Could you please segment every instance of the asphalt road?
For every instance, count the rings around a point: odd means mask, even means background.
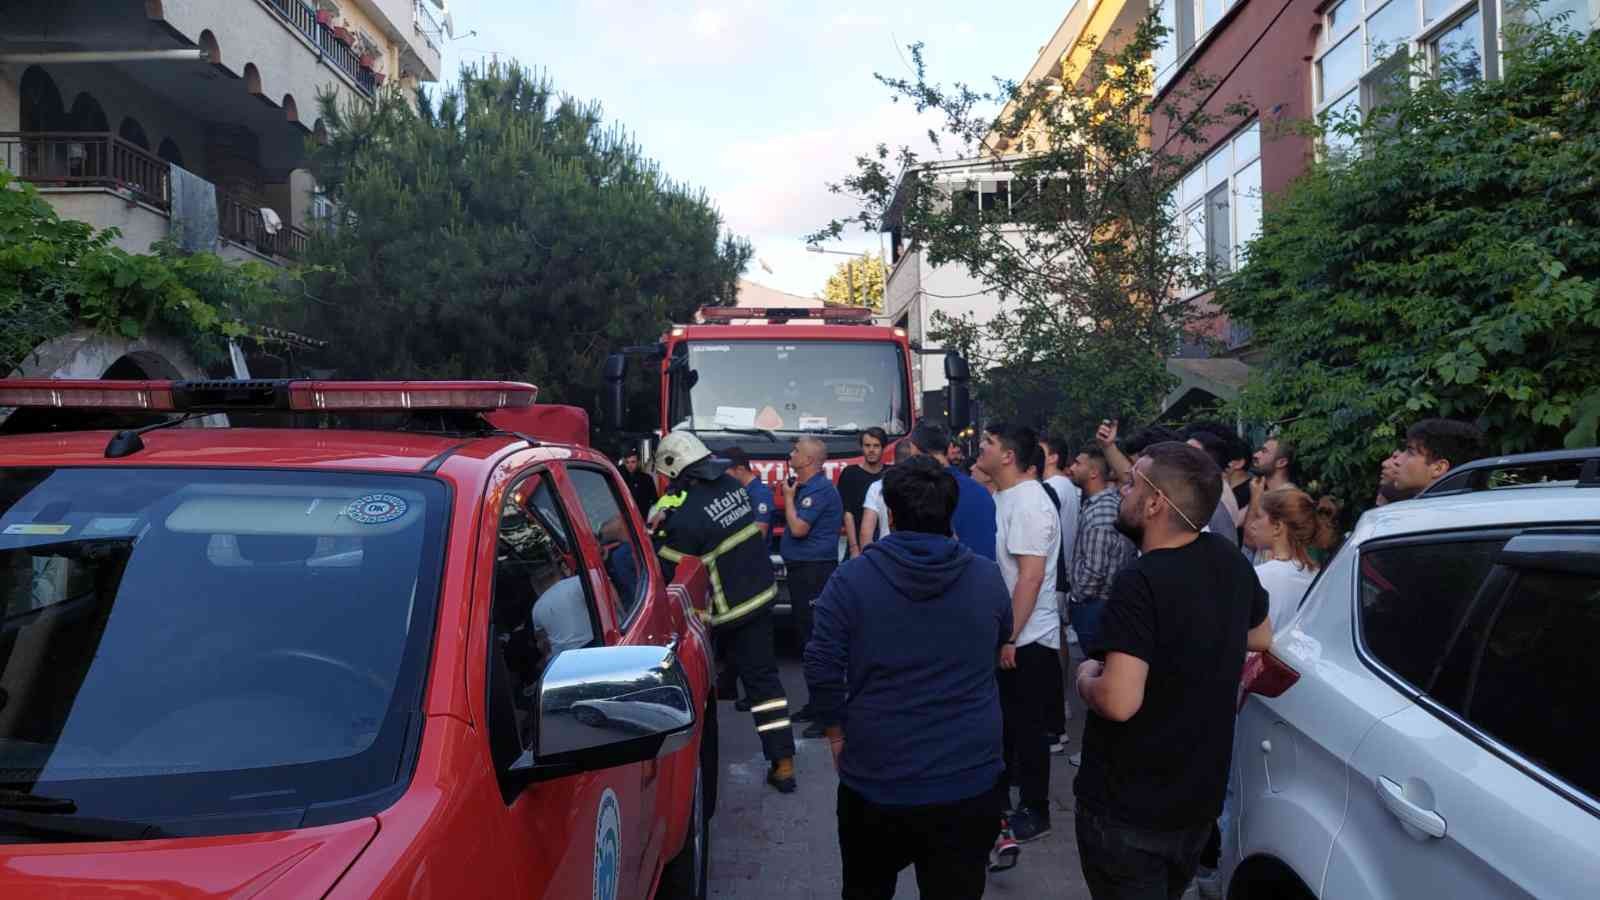
[[[749,715],[736,712],[731,702],[719,703],[721,793],[712,828],[711,896],[718,898],[838,898],[842,887],[835,814],[836,778],[825,739],[800,739],[801,726],[796,725],[798,792],[783,796],[765,784],[766,765]],[[1020,864],[1009,871],[990,875],[986,898],[1051,898],[1055,900],[1089,900],[1082,878],[1073,831],[1072,779],[1076,772],[1065,755],[1052,757],[1052,834],[1024,846]],[[796,704],[805,697],[803,675],[791,649],[780,647],[781,673],[790,700]],[[914,874],[909,868],[902,873],[895,899],[918,897]],[[1082,728],[1081,716],[1068,721],[1075,743]]]

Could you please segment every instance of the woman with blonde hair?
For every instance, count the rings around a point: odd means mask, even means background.
[[[1261,499],[1261,514],[1247,524],[1245,543],[1266,554],[1266,560],[1255,567],[1257,576],[1269,595],[1269,618],[1275,631],[1281,630],[1295,611],[1319,568],[1313,557],[1314,548],[1327,547],[1331,523],[1327,515],[1320,515],[1315,501],[1305,492],[1292,488],[1280,488],[1267,492]]]

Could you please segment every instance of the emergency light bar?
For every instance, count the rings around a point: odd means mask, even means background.
[[[702,307],[697,314],[702,321],[721,323],[750,319],[784,320],[799,319],[818,319],[829,322],[870,323],[874,312],[869,308],[825,306],[820,308],[761,307]]]
[[[471,412],[532,407],[537,397],[537,387],[526,383],[479,381],[323,381],[273,380],[150,381],[11,379],[0,381],[0,407],[131,410],[166,412],[207,412],[240,410],[344,411],[446,410]]]

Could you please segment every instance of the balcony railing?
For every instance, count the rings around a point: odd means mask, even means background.
[[[0,133],[0,165],[24,180],[42,186],[75,187],[99,187],[127,191],[138,200],[171,214],[171,169],[169,163],[110,133]],[[276,234],[268,232],[260,208],[218,189],[217,198],[220,236],[267,254],[296,259],[304,257],[309,235],[285,223]]]
[[[373,72],[362,67],[357,53],[350,47],[338,39],[330,26],[317,21],[315,8],[299,0],[265,0],[289,25],[313,42],[330,62],[350,76],[364,94],[370,97],[376,91],[376,79]]]
[[[309,235],[285,222],[275,234],[268,231],[260,207],[246,203],[238,197],[218,190],[219,233],[225,238],[254,249],[260,253],[294,259],[304,259]]]
[[[73,187],[102,187],[127,190],[139,200],[170,212],[171,188],[169,163],[112,133],[88,132],[0,132],[0,159],[5,167],[24,180],[37,184]]]

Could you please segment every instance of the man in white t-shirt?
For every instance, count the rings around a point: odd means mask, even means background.
[[[548,642],[552,654],[587,646],[593,641],[594,633],[586,595],[579,576],[574,575],[556,581],[545,590],[535,603],[532,613],[532,621],[536,632],[542,634]]]
[[[1061,527],[1058,511],[1039,481],[1026,475],[1039,451],[1039,436],[1028,427],[996,423],[987,427],[976,465],[996,483],[996,555],[1002,576],[1013,600],[1013,639],[1001,647],[999,676],[1008,780],[1020,790],[1020,804],[1010,819],[1011,832],[1018,842],[1032,841],[1050,832],[1048,793],[1050,769],[1050,735],[1052,684],[1062,679],[1058,655],[1060,636],[1056,589]]]

